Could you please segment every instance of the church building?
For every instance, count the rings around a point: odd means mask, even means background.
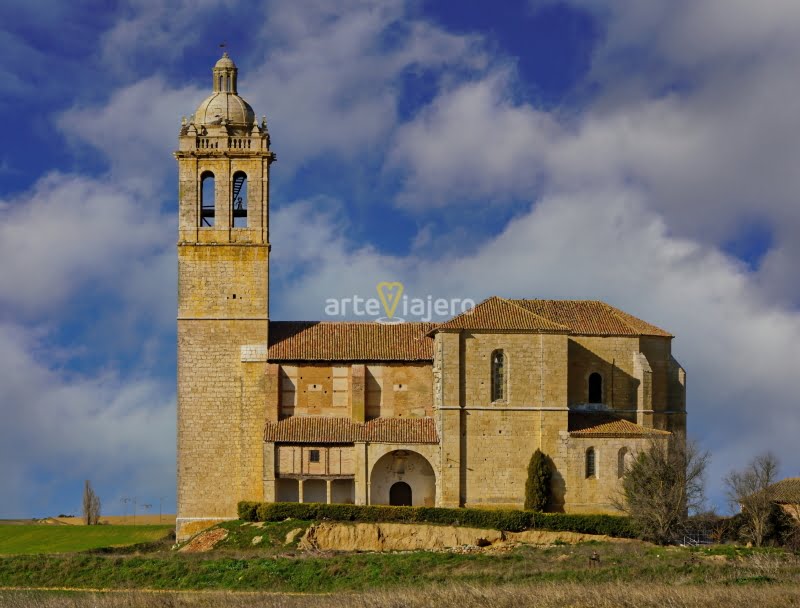
[[[671,354],[672,334],[601,301],[490,298],[443,323],[271,321],[269,317],[269,177],[274,160],[267,124],[238,93],[237,68],[227,53],[213,66],[212,92],[181,125],[178,150],[179,190],[178,278],[177,533],[180,540],[218,521],[236,518],[238,501],[269,501],[522,508],[528,462],[537,448],[551,459],[553,470],[551,512],[614,512],[613,498],[628,461],[650,442],[685,437],[685,372]]]

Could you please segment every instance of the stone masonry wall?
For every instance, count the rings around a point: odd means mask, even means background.
[[[588,380],[591,373],[596,372],[600,374],[603,380],[603,402],[614,409],[623,410],[637,410],[637,391],[639,383],[635,376],[633,355],[639,351],[639,339],[634,337],[613,337],[569,336],[569,390],[568,401],[569,405],[583,404],[588,402]],[[635,415],[630,418],[635,421]]]
[[[645,437],[631,438],[576,438],[563,431],[560,438],[558,451],[551,455],[564,485],[561,492],[556,492],[551,506],[552,510],[581,513],[618,513],[613,500],[621,498],[620,467],[626,462],[625,452],[628,462],[640,451],[647,449],[651,440]],[[586,477],[586,451],[590,448],[595,449],[595,476]]]
[[[239,500],[260,500],[263,495],[263,428],[265,416],[266,362],[255,360],[242,361],[242,345],[265,344],[268,336],[267,303],[268,245],[202,245],[183,243],[178,246],[178,488],[178,535],[180,539],[203,525],[203,520],[236,517],[236,505]]]
[[[529,459],[538,447],[547,453],[555,451],[558,432],[567,427],[567,338],[563,335],[523,333],[493,333],[472,331],[456,335],[444,333],[434,351],[442,360],[434,363],[443,386],[442,409],[439,417],[442,460],[442,486],[439,492],[442,505],[493,506],[521,507],[524,501],[524,487]],[[491,402],[491,354],[501,348],[505,356],[506,390],[503,400]],[[460,381],[454,386],[452,377],[456,372]]]
[[[207,245],[181,244],[178,248],[178,317],[215,319],[266,318],[268,307],[267,295],[268,291],[268,262],[269,250],[267,245]],[[252,337],[246,344],[266,342],[267,331]]]
[[[178,320],[178,519],[236,517],[236,503],[241,500],[260,500],[263,492],[262,480],[264,407],[263,400],[264,364],[252,363],[243,364],[240,360],[240,346],[266,334],[267,320]]]

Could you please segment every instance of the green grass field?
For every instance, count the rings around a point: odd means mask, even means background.
[[[25,525],[0,526],[0,555],[12,555],[54,553],[67,553],[107,547],[115,547],[152,542],[165,537],[173,527],[168,525],[130,526],[105,525],[101,526],[73,526]]]

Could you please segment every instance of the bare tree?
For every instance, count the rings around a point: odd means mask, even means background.
[[[101,512],[101,503],[99,498],[94,491],[89,480],[85,481],[83,496],[83,515],[86,525],[96,525],[98,524]]]
[[[739,508],[746,522],[741,531],[745,538],[757,546],[761,546],[770,530],[770,516],[773,510],[774,496],[773,485],[776,480],[779,464],[777,459],[771,452],[755,457],[742,471],[731,471],[724,479],[729,500],[734,509]]]
[[[652,440],[646,449],[638,454],[623,476],[621,495],[614,501],[616,506],[630,515],[644,537],[661,544],[667,543],[685,530],[689,512],[699,511],[704,502],[704,473],[709,461],[709,453],[700,450],[695,443],[670,438],[669,440]]]
[[[784,540],[785,546],[795,552],[800,552],[800,505],[796,503],[783,504],[784,511],[789,517],[791,527]]]

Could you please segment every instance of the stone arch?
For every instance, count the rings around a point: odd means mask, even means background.
[[[436,478],[434,469],[428,460],[424,456],[414,451],[401,449],[391,451],[380,457],[375,463],[370,473],[370,504],[391,504],[391,488],[400,482],[407,484],[410,489],[412,506],[434,506],[436,493]]]

